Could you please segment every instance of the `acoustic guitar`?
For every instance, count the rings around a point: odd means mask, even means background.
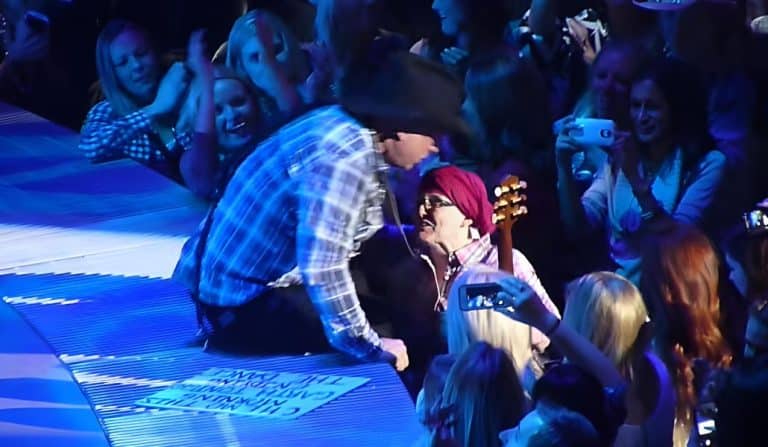
[[[525,204],[527,197],[524,193],[527,187],[527,183],[516,176],[508,176],[502,183],[494,188],[495,201],[493,205],[494,211],[492,219],[498,230],[498,257],[499,269],[514,274],[513,261],[513,245],[512,228],[520,217],[529,212]]]

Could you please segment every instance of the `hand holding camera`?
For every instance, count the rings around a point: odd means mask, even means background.
[[[500,280],[499,284],[504,292],[514,297],[513,302],[513,308],[495,309],[519,322],[529,325],[538,329],[544,333],[548,333],[560,320],[546,308],[541,299],[532,288],[529,284],[515,277],[507,277]]]
[[[459,292],[460,306],[462,310],[469,311],[485,309],[492,309],[505,315],[517,321],[534,327],[545,333],[555,327],[559,319],[547,309],[530,285],[518,278],[509,276],[502,279],[495,283],[467,284],[460,287]]]
[[[577,153],[585,150],[587,146],[598,146],[604,148],[610,147],[614,143],[616,132],[616,128],[615,124],[612,120],[591,118],[576,118],[569,116],[555,122],[553,130],[557,136],[556,145],[556,153],[558,161],[569,162],[572,156]]]
[[[616,129],[615,123],[611,120],[594,118],[575,118],[570,116],[557,121],[553,126],[555,134],[569,138],[571,143],[581,146],[595,146],[607,147],[613,144],[615,139]]]

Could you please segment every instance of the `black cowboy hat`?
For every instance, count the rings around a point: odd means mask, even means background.
[[[346,110],[365,125],[379,132],[405,132],[431,135],[446,134],[468,136],[472,131],[461,116],[461,109],[464,98],[463,84],[443,66],[411,53],[399,49],[370,54],[367,62],[353,65],[339,83],[339,101]]]

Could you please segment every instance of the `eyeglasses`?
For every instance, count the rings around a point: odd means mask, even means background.
[[[453,203],[436,196],[424,196],[420,204],[424,206],[425,210],[429,210],[435,208],[450,207],[457,206]]]

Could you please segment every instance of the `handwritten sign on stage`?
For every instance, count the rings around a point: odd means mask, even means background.
[[[211,368],[203,373],[138,401],[137,405],[149,407],[217,412],[282,419],[295,419],[320,406],[368,382],[368,378],[246,370],[222,368]]]

